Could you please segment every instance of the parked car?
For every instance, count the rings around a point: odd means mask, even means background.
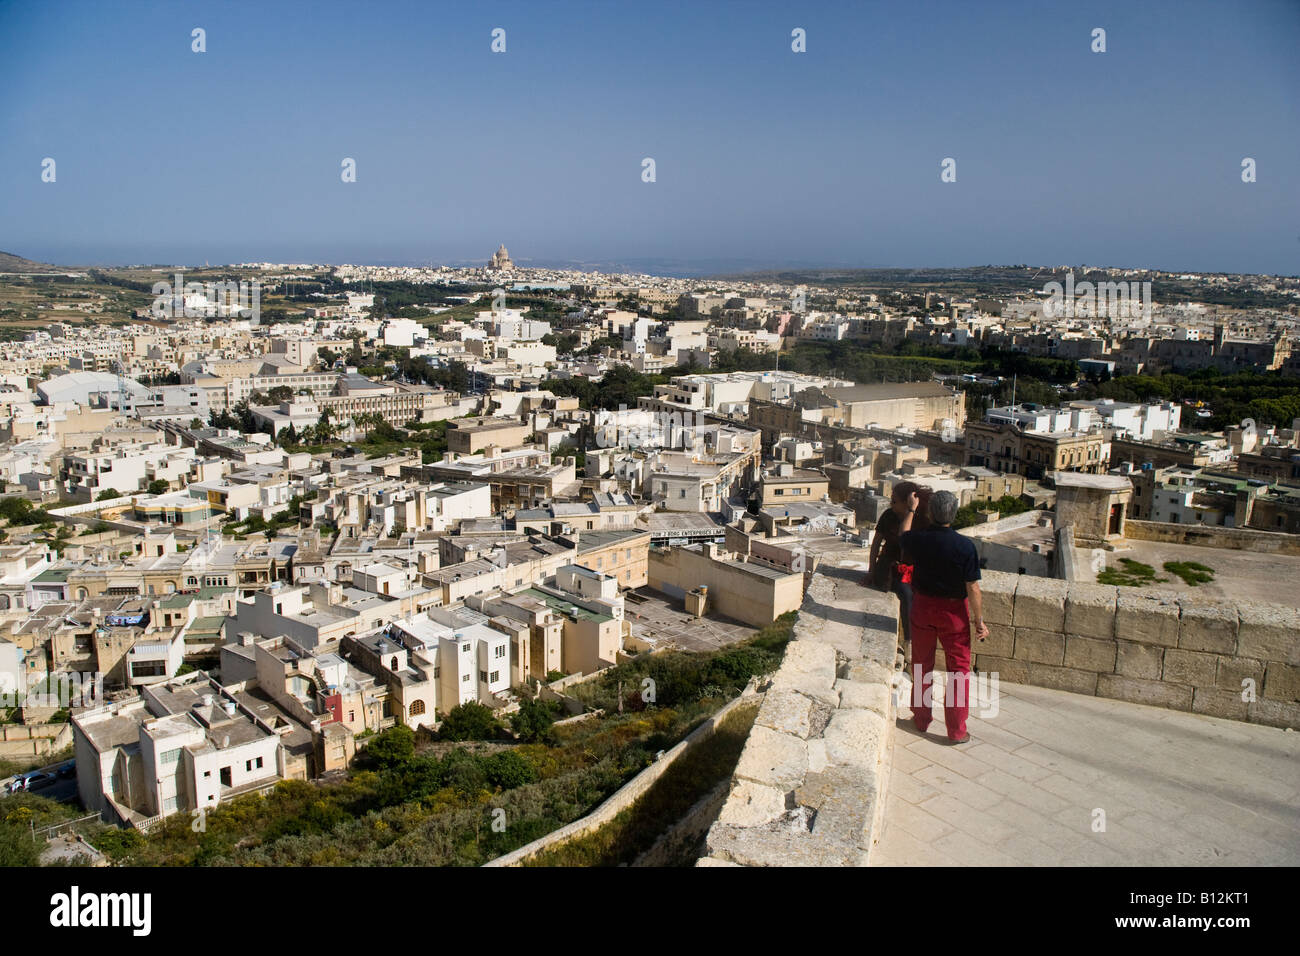
[[[75,760],[69,760],[53,768],[59,779],[66,779],[75,777],[76,773],[76,769]]]
[[[50,786],[57,781],[57,777],[55,773],[46,771],[37,771],[26,776],[26,780],[25,789],[29,791],[35,790]]]

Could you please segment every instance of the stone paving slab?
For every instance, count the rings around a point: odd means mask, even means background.
[[[969,744],[953,746],[945,739],[940,678],[936,683],[933,721],[923,735],[913,727],[906,704],[900,709],[892,737],[892,762],[880,842],[871,856],[871,865],[894,866],[1123,866],[1300,865],[1300,734],[1292,731],[1026,685],[1000,684],[996,713],[982,718],[972,709]],[[1099,810],[1104,812],[1105,831],[1094,829]]]

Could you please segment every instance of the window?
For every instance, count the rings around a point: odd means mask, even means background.
[[[462,682],[468,682],[470,678],[470,674],[469,673],[465,673],[462,677]]]
[[[210,778],[211,778],[212,772],[209,770],[205,771],[204,772],[203,776],[205,779]]]
[[[347,722],[354,722],[355,718],[355,713],[351,710],[348,711]]]
[[[165,751],[161,754],[160,763],[165,765],[178,762],[180,758],[180,748]]]
[[[164,800],[163,805],[163,813],[169,813],[178,809],[178,797],[169,797]]]
[[[246,760],[246,772],[251,772],[253,768],[253,760]]]
[[[505,656],[506,649],[505,645],[499,645],[494,648],[494,657],[499,659]]]
[[[467,643],[463,644],[461,649],[462,653],[467,653],[470,649],[470,645]]]
[[[498,681],[500,672],[498,671],[492,671],[489,676],[489,682],[494,683]]]
[[[409,716],[417,716],[425,714],[425,703],[421,700],[414,700],[410,706],[409,711]]]
[[[480,676],[479,678],[481,682],[487,682],[488,678],[488,673],[482,670],[479,672]]]

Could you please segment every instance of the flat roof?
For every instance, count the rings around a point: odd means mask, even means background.
[[[571,602],[538,590],[534,588],[527,588],[512,596],[528,596],[544,603],[557,613],[574,618],[576,620],[603,622],[613,620],[612,616],[591,611]]]
[[[1113,491],[1131,490],[1132,486],[1130,479],[1123,476],[1105,474],[1101,475],[1078,472],[1054,472],[1050,475],[1058,487],[1074,487]]]

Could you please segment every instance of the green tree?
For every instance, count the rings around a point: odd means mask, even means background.
[[[529,742],[546,740],[551,737],[551,729],[558,713],[557,703],[525,699],[521,703],[518,711],[509,717],[512,730],[522,740]]]
[[[43,516],[27,499],[15,496],[0,498],[0,518],[4,518],[13,526],[33,524]]]
[[[501,736],[503,729],[491,708],[474,701],[470,701],[452,708],[442,722],[439,731],[439,739],[453,741],[476,740],[491,740]]]
[[[0,867],[30,867],[39,865],[39,851],[28,827],[20,823],[0,822]]]
[[[453,789],[465,795],[473,795],[485,789],[489,779],[479,758],[458,747],[445,756],[439,768],[439,774],[442,785]]]
[[[376,736],[366,747],[363,752],[364,762],[367,766],[380,770],[400,768],[410,763],[414,756],[415,733],[412,729],[403,724],[397,724]]]
[[[123,496],[120,491],[113,489],[106,489],[97,496],[96,501],[102,501],[115,499]]]
[[[505,750],[490,755],[482,759],[481,765],[488,783],[503,790],[513,789],[536,781],[537,773],[532,764],[519,754],[512,750]]]
[[[147,487],[148,493],[155,495],[161,495],[166,493],[170,487],[169,482],[164,479],[155,479],[149,483]]]

